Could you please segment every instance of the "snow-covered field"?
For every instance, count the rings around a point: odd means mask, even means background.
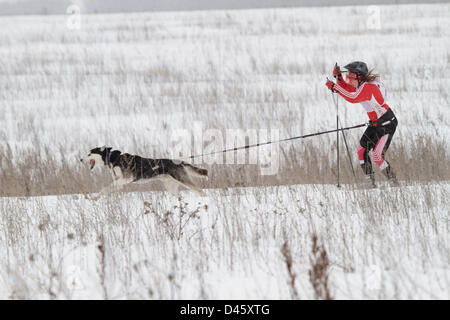
[[[388,191],[338,190],[333,186],[314,185],[208,190],[208,198],[198,198],[187,195],[179,201],[164,193],[130,193],[107,197],[93,203],[78,196],[55,196],[15,199],[9,198],[1,200],[1,247],[2,257],[0,285],[0,298],[123,299],[315,299],[314,290],[308,272],[315,264],[312,252],[312,234],[316,235],[326,249],[328,261],[325,265],[331,297],[341,299],[449,299],[448,200],[449,184],[428,184],[393,189]],[[292,260],[290,264],[295,279],[294,294],[283,248],[285,243]]]
[[[450,4],[364,7],[343,7],[103,15],[82,15],[78,24],[64,16],[0,17],[0,109],[1,195],[16,195],[0,198],[0,297],[14,299],[41,298],[234,299],[308,299],[321,298],[320,285],[335,299],[449,298],[449,174],[450,94],[449,77],[450,53]],[[279,157],[281,171],[274,186],[217,189],[214,180],[238,181],[246,173],[227,165],[226,179],[221,176],[221,163],[212,169],[206,198],[199,198],[186,191],[179,200],[163,192],[131,192],[108,195],[97,201],[85,200],[78,173],[90,178],[88,170],[79,166],[79,157],[95,146],[110,145],[123,151],[157,157],[175,157],[180,136],[198,138],[197,126],[204,135],[209,130],[252,129],[267,133],[258,135],[259,142],[270,140],[270,132],[276,132],[281,138],[335,128],[336,112],[324,82],[336,61],[342,65],[358,58],[377,68],[389,91],[388,100],[400,121],[389,154],[405,187],[372,191],[354,190],[350,184],[339,190],[334,186],[320,183],[334,181],[333,173],[323,174],[335,164],[334,134],[272,148]],[[361,106],[340,103],[340,114],[343,126],[366,122],[366,116]],[[35,193],[36,183],[55,173],[56,190],[63,194],[67,184],[77,184],[78,194],[27,197],[31,194],[44,194],[53,186],[41,184]],[[353,154],[362,131],[346,133]],[[289,177],[317,184],[290,185]],[[312,237],[317,236],[320,253],[312,250]],[[211,149],[216,151],[227,145],[225,140]],[[190,148],[185,155],[205,150]],[[60,176],[60,172],[76,172],[70,176]],[[329,259],[319,261],[321,251]],[[257,180],[256,171],[248,179]]]

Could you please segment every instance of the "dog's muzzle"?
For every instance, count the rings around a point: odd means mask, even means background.
[[[91,171],[95,165],[95,160],[93,159],[90,159],[89,161]],[[84,162],[84,161],[81,157],[80,162]]]

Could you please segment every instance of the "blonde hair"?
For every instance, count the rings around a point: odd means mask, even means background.
[[[365,76],[363,80],[367,82],[371,82],[377,79],[377,78],[381,75],[374,73],[374,69],[376,68],[371,68],[373,69],[370,69],[367,75],[368,76]]]

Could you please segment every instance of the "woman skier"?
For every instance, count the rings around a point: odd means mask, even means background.
[[[333,71],[333,75],[337,80],[336,84],[329,80],[325,84],[331,90],[337,93],[350,103],[361,103],[368,115],[370,120],[368,126],[360,140],[358,148],[358,156],[360,164],[369,183],[369,187],[376,188],[374,174],[371,160],[369,156],[369,151],[373,149],[373,159],[385,177],[390,181],[391,185],[398,185],[396,177],[389,163],[384,159],[384,155],[390,144],[397,127],[398,122],[392,110],[386,103],[386,89],[379,79],[379,75],[373,73],[373,69],[369,71],[365,62],[355,61],[348,64],[344,67],[347,71],[345,82],[339,67],[336,63]]]

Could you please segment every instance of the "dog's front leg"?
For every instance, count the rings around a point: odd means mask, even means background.
[[[120,191],[123,187],[125,185],[133,181],[133,179],[121,179],[123,178],[116,180],[115,179],[113,183],[103,188],[100,192],[96,194],[91,197],[92,200],[98,200],[102,195],[115,191]]]
[[[101,195],[103,195],[110,192],[111,191],[115,188],[115,184],[113,181],[113,183],[103,188],[100,192],[96,193],[93,194],[88,197],[87,198],[91,200],[95,200],[95,201],[99,199]]]

